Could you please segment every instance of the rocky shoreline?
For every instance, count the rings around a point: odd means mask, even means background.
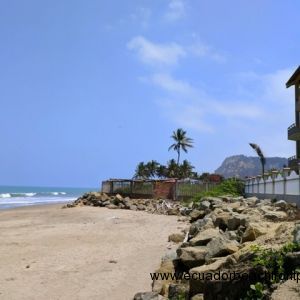
[[[178,215],[178,221],[188,220],[191,224],[181,233],[174,233],[169,236],[169,240],[178,243],[177,251],[162,258],[161,265],[155,273],[166,274],[181,274],[185,273],[190,275],[189,278],[173,279],[160,279],[153,280],[152,291],[139,293],[134,296],[134,300],[174,299],[190,299],[194,300],[205,299],[251,299],[247,293],[252,285],[256,283],[258,278],[263,282],[267,283],[267,288],[263,292],[263,297],[256,299],[270,299],[277,300],[276,295],[280,289],[284,289],[285,285],[272,282],[265,277],[267,270],[264,266],[253,264],[254,250],[257,245],[264,248],[279,249],[293,240],[297,245],[300,241],[299,211],[296,205],[282,201],[260,200],[255,197],[248,198],[224,196],[219,198],[209,196],[198,203],[192,203],[187,207],[175,202],[165,200],[141,199],[132,199],[119,195],[111,196],[101,193],[88,193],[65,207],[70,207],[86,205],[105,207],[112,209],[125,209],[138,210],[167,215]],[[290,268],[300,267],[300,252],[291,252],[286,254]],[[235,273],[249,274],[247,278],[240,277],[230,281],[223,279],[222,274],[230,274]],[[218,272],[222,278],[217,280],[207,277]],[[292,293],[299,293],[294,289]],[[300,293],[295,296],[300,298]],[[292,294],[288,299],[292,299]]]

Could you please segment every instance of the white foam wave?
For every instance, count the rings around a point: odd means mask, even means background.
[[[66,195],[66,192],[51,192],[50,194],[57,196],[58,195]]]
[[[11,194],[7,193],[2,193],[4,194],[0,194],[0,198],[11,198]]]

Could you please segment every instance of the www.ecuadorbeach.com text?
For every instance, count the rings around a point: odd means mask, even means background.
[[[265,272],[259,275],[246,273],[234,272],[222,272],[218,272],[210,273],[192,273],[186,272],[164,273],[155,272],[150,274],[151,280],[188,280],[211,281],[225,281],[244,280],[255,281],[255,280],[259,281],[263,279],[269,281],[294,280],[298,283],[300,280],[300,272],[295,271],[289,274],[276,274],[268,272]]]

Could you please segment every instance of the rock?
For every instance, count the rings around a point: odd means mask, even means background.
[[[126,207],[123,203],[119,203],[118,208],[121,209],[125,209]]]
[[[166,273],[166,274],[175,272],[175,268],[174,263],[172,260],[163,260],[160,267],[157,271],[156,269],[156,273],[160,273],[162,274]],[[172,280],[171,278],[162,280],[161,278],[157,280],[153,280],[152,285],[152,290],[153,292],[162,293],[165,286],[166,285],[173,281]]]
[[[107,200],[101,203],[101,205],[102,207],[110,205],[110,202],[111,201]]]
[[[227,220],[228,231],[229,230],[236,230],[240,225],[245,226],[246,222],[246,220],[245,216],[236,215],[232,217]]]
[[[211,218],[206,217],[202,219],[200,219],[198,220],[191,225],[190,228],[189,232],[189,236],[193,237],[194,236],[199,232],[202,230],[204,230],[210,228],[214,228],[214,226]]]
[[[141,292],[143,293],[138,293],[134,296],[133,300],[161,300],[166,299],[160,295],[158,294],[160,293],[154,292]]]
[[[281,211],[269,211],[265,213],[264,217],[269,220],[274,221],[279,221],[283,220],[287,218],[287,214],[285,212]]]
[[[239,250],[238,243],[238,242],[230,240],[227,240],[223,235],[219,237],[214,238],[207,244],[208,254],[206,258],[207,259],[208,259],[212,257],[219,257],[226,256],[235,252]]]
[[[118,206],[114,204],[110,204],[106,206],[106,208],[111,209],[117,209],[118,207]]]
[[[249,241],[253,241],[257,239],[256,238],[262,235],[266,234],[266,233],[265,229],[261,227],[257,224],[253,224],[251,223],[246,229],[242,237],[242,243]]]
[[[285,210],[288,206],[287,202],[283,200],[281,200],[277,201],[274,205],[276,207],[278,207],[284,210]]]
[[[168,209],[167,213],[169,214],[167,215],[179,215],[179,209],[177,208],[170,208],[172,209]]]
[[[138,210],[144,211],[146,209],[145,205],[141,204],[140,203],[137,207],[137,211]]]
[[[185,266],[189,268],[193,268],[194,267],[203,265],[205,262],[205,258],[209,250],[205,247],[198,246],[196,247],[191,247],[179,248],[177,249],[177,253],[178,257]]]
[[[300,244],[300,224],[296,224],[294,229],[293,232],[293,242],[296,243]]]
[[[238,236],[236,232],[234,231],[226,231],[225,234],[226,238],[230,240],[238,240]]]
[[[300,267],[300,253],[299,251],[297,252],[287,253],[285,257],[284,265],[284,269],[287,273],[291,273],[296,270],[295,269]]]
[[[255,203],[258,199],[259,200],[257,197],[253,196],[254,197],[247,197],[246,200],[248,203],[251,202]]]
[[[245,299],[247,291],[250,289],[250,285],[255,283],[260,280],[258,279],[265,274],[263,269],[261,268],[246,267],[242,269],[241,268],[228,270],[224,270],[220,271],[219,279],[214,277],[212,280],[208,280],[204,282],[204,287],[203,292],[205,300],[228,299],[232,300],[237,299]],[[236,277],[234,281],[229,279],[229,274],[232,274],[232,272],[243,274],[248,274],[247,279],[243,276]],[[250,298],[253,299],[260,299],[258,298]]]
[[[192,278],[190,280],[190,293],[194,295],[199,293],[203,293],[204,289],[206,274],[210,274],[214,273],[225,265],[226,261],[226,259],[225,258],[221,258],[210,264],[203,265],[199,267],[192,268],[189,272],[190,273]],[[200,278],[198,279],[192,279],[194,278]],[[193,277],[193,276],[197,276],[198,277]]]
[[[168,296],[168,300],[174,300],[183,299],[187,299],[189,291],[189,287],[185,284],[175,284],[171,283],[169,286]]]
[[[205,216],[205,212],[202,210],[200,210],[194,209],[189,215],[191,219],[191,222],[193,222],[199,219],[201,219]]]
[[[218,214],[216,217],[214,224],[217,228],[218,227],[224,231],[225,231],[228,226],[228,221],[231,217],[232,216],[228,213],[224,212],[225,213]]]
[[[129,205],[129,209],[135,211],[137,210],[137,206],[132,204],[133,205]]]
[[[200,232],[193,238],[189,241],[190,245],[193,246],[200,246],[205,245],[211,240],[215,237],[219,235],[219,229],[210,228]]]
[[[183,242],[183,241],[185,237],[185,235],[180,233],[176,233],[169,235],[168,240],[170,242],[178,243]]]
[[[211,205],[211,203],[209,201],[203,200],[204,201],[200,201],[199,206],[200,209],[202,210],[209,209]]]
[[[115,199],[119,199],[117,200],[121,201],[123,200],[123,198],[120,194],[116,194],[118,195],[115,195]]]
[[[162,263],[166,261],[172,261],[172,264],[177,258],[177,256],[176,249],[171,249],[167,251],[164,255],[161,260],[162,262]]]

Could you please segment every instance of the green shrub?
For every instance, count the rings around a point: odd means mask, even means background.
[[[229,179],[225,180],[220,184],[216,186],[212,189],[208,191],[199,193],[194,196],[192,200],[195,202],[199,202],[203,197],[210,197],[208,196],[215,197],[227,195],[234,196],[239,196],[243,195],[244,191],[244,185],[243,181],[233,178],[234,179]]]

